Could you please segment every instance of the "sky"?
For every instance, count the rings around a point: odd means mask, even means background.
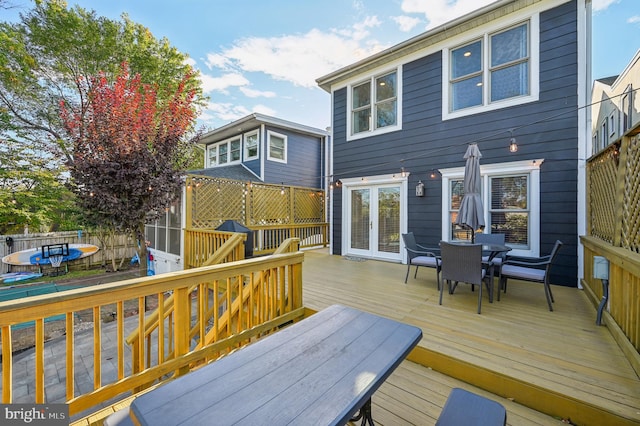
[[[172,45],[189,56],[190,63],[201,72],[203,87],[209,101],[199,118],[199,123],[209,129],[216,128],[255,112],[321,129],[330,127],[330,95],[316,85],[316,79],[488,4],[494,0],[259,0],[67,0],[70,6],[78,5],[111,19],[120,19],[124,12],[134,21],[148,27],[157,39],[166,37]],[[640,0],[593,0],[592,76],[596,79],[616,75],[622,71],[640,48]],[[34,4],[29,0],[7,0],[14,8],[0,11],[0,21],[17,21],[19,12],[28,10]]]

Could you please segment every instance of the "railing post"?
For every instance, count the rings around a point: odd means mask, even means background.
[[[174,290],[174,308],[175,314],[174,318],[175,324],[174,330],[175,352],[177,358],[189,351],[190,312],[189,305],[189,292],[187,286]],[[185,374],[189,368],[188,366],[183,366],[178,373],[180,375]]]

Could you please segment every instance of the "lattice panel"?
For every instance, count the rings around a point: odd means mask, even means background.
[[[294,188],[294,223],[299,224],[318,223],[324,221],[324,205],[325,201],[323,192],[302,188]]]
[[[290,210],[291,188],[287,187],[261,184],[253,184],[249,193],[250,205],[250,222],[249,226],[254,225],[277,225],[290,224]]]
[[[625,170],[622,207],[621,246],[637,253],[640,253],[640,136],[635,136],[629,140],[625,160]]]
[[[590,187],[589,185],[590,195],[589,199],[590,207],[590,234],[610,243],[614,242],[615,222],[615,192],[617,176],[617,146],[612,146],[600,154],[598,158],[589,163]]]
[[[224,220],[234,220],[248,226],[291,225],[301,225],[319,223],[324,223],[325,219],[324,208],[325,198],[324,191],[320,189],[238,181],[226,179],[192,175],[187,178],[187,201],[191,208],[192,222],[190,226],[197,229],[213,229],[219,226]]]
[[[224,179],[208,178],[193,178],[191,183],[192,205],[192,227],[200,229],[204,228],[207,229],[215,228],[226,220],[234,220],[244,224],[245,218],[245,198],[246,186],[245,182]]]

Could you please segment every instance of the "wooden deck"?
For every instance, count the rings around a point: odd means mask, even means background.
[[[344,257],[328,255],[326,250],[306,250],[303,268],[303,300],[304,306],[317,311],[337,302],[421,327],[424,337],[410,357],[413,362],[405,361],[373,397],[374,419],[381,425],[434,424],[452,387],[462,387],[501,402],[508,409],[508,425],[561,424],[563,419],[578,425],[625,425],[640,424],[640,380],[605,326],[595,326],[596,311],[582,290],[552,285],[555,299],[554,312],[548,310],[541,285],[510,281],[507,293],[500,302],[483,300],[481,316],[477,314],[477,293],[472,293],[468,285],[460,285],[453,296],[445,292],[442,307],[438,303],[435,270],[420,267],[417,279],[413,278],[413,267],[408,283],[404,284],[406,265],[370,260],[348,260]]]

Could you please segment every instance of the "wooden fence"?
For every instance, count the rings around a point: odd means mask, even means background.
[[[598,305],[602,299],[604,292],[601,280],[593,278],[593,268],[594,256],[603,256],[609,261],[609,296],[607,306],[603,314],[604,321],[611,330],[621,346],[628,354],[640,375],[640,365],[632,360],[637,358],[640,350],[640,143],[640,126],[587,162],[587,225],[588,235],[580,237],[585,249],[584,256],[584,285],[594,304]]]

